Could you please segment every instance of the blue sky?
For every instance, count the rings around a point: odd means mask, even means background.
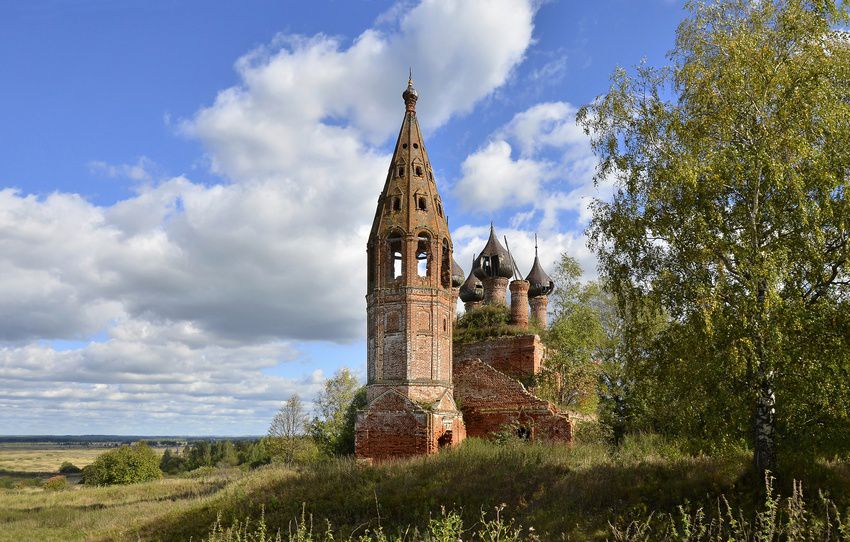
[[[595,263],[582,238],[590,197],[605,198],[607,185],[592,186],[593,156],[574,120],[575,110],[606,90],[614,66],[663,62],[684,11],[671,0],[424,2],[126,0],[30,1],[0,5],[0,368],[0,433],[262,434],[279,402],[295,392],[311,400],[324,378],[342,365],[365,370],[365,238],[403,111],[401,95],[410,65],[420,94],[418,110],[455,241],[457,260],[468,270],[471,254],[482,246],[490,220],[508,237],[521,269],[530,267],[534,232],[541,236],[541,255],[549,266],[565,250],[580,259],[590,277]]]

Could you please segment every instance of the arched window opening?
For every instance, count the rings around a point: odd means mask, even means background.
[[[443,329],[444,333],[447,333],[448,328],[447,324],[447,320],[444,316],[443,321]]]
[[[403,166],[399,166],[397,172],[398,170],[398,177],[403,177],[404,175],[404,168]]]
[[[417,275],[420,277],[425,277],[430,276],[431,267],[430,248],[430,238],[427,233],[422,233],[418,237],[416,254],[417,266]]]
[[[450,288],[451,284],[451,270],[452,270],[450,253],[448,241],[444,238],[442,245],[441,264],[440,275],[442,288]]]
[[[482,256],[481,266],[484,272],[485,276],[489,277],[493,277],[494,275],[492,271],[492,264],[491,260],[489,256]]]
[[[438,201],[436,204],[438,214],[441,218],[443,215],[443,213],[441,204]]]
[[[394,234],[387,239],[388,247],[388,255],[387,262],[388,264],[387,275],[389,279],[394,280],[402,276],[403,270],[403,240],[400,235]]]
[[[416,166],[415,168],[415,172],[416,176],[422,176],[422,170],[421,166]]]
[[[401,209],[401,201],[400,197],[396,196],[392,198],[392,210],[395,211],[400,211]]]
[[[427,209],[427,205],[426,198],[423,196],[419,196],[417,199],[417,209],[421,211],[426,211]]]

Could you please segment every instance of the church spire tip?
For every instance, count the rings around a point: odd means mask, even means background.
[[[406,89],[403,93],[403,98],[405,102],[407,112],[415,112],[416,101],[418,100],[418,92],[414,89],[413,85],[412,72],[412,66],[409,70],[409,75],[408,84]]]

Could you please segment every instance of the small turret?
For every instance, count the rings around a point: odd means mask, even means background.
[[[537,240],[536,234],[535,237],[535,259],[531,270],[526,278],[529,283],[528,295],[530,299],[532,320],[536,321],[541,327],[546,327],[547,323],[547,318],[548,296],[554,289],[554,282],[543,269],[539,262]]]
[[[452,258],[452,274],[451,278],[452,282],[452,287],[457,288],[461,287],[465,280],[464,272],[460,265]]]
[[[457,321],[457,303],[460,293],[460,288],[464,282],[464,271],[452,256],[451,280],[452,304],[452,311],[453,321]]]
[[[469,275],[459,289],[460,300],[464,302],[464,307],[467,312],[481,305],[484,298],[484,288],[480,279],[471,271]]]
[[[483,250],[473,262],[473,273],[482,281],[484,289],[484,304],[499,304],[506,305],[506,291],[509,279],[514,275],[513,261],[508,251],[501,245],[496,236],[492,222],[488,241]]]
[[[404,100],[406,107],[406,111],[411,112],[415,112],[415,108],[418,97],[418,93],[413,86],[412,73],[412,68],[409,75],[408,85],[402,96]]]

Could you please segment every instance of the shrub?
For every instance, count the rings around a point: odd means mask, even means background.
[[[60,465],[58,472],[61,474],[76,474],[82,472],[82,469],[70,462],[66,461]]]
[[[90,485],[128,484],[158,479],[162,476],[159,466],[159,459],[155,451],[142,441],[130,446],[125,445],[100,455],[93,463],[83,469],[83,480],[85,484]]]
[[[539,332],[533,325],[526,330],[510,324],[510,309],[505,305],[484,305],[471,310],[463,314],[458,320],[454,328],[453,339],[458,345],[482,340],[494,337],[520,335]]]
[[[51,491],[57,491],[67,489],[68,486],[66,477],[63,475],[58,475],[49,478],[43,482],[42,487],[44,490]]]

